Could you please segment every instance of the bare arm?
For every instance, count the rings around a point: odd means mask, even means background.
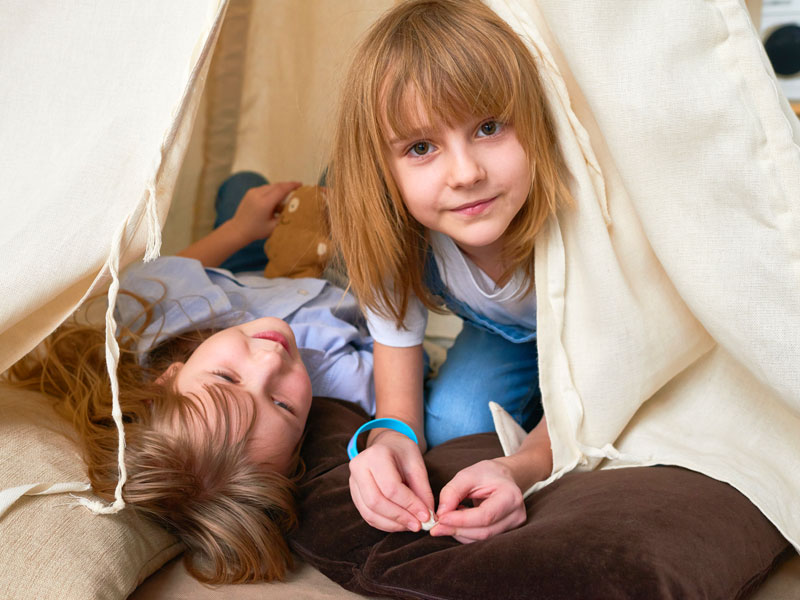
[[[350,490],[354,503],[364,519],[372,526],[385,531],[419,530],[422,522],[426,522],[433,507],[433,496],[422,456],[425,447],[424,432],[422,379],[423,375],[423,355],[421,345],[408,348],[397,348],[374,343],[374,367],[378,417],[390,417],[400,419],[413,428],[420,442],[416,444],[404,435],[389,429],[375,429],[369,439],[368,447],[350,462]]]
[[[206,267],[217,267],[229,257],[252,241],[242,232],[238,229],[233,221],[230,219],[206,235],[178,253],[178,256],[197,259]]]
[[[376,417],[380,418],[387,417],[396,418],[410,425],[417,435],[421,451],[424,453],[426,446],[424,435],[423,396],[423,350],[421,345],[403,348],[388,346],[375,342],[373,351],[376,400]],[[370,445],[388,430],[374,430],[369,439]]]
[[[217,267],[234,253],[253,241],[269,237],[277,224],[282,201],[293,190],[301,185],[296,182],[285,182],[255,187],[248,190],[233,217],[205,236],[178,253],[178,256],[198,259],[205,267]]]
[[[551,444],[545,416],[526,437],[516,452],[506,457],[501,457],[495,460],[509,468],[516,484],[523,492],[537,482],[546,478],[551,474],[553,464]]]

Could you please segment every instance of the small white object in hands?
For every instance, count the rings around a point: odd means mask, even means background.
[[[425,522],[421,523],[422,530],[426,531],[430,531],[437,523],[434,512],[429,509],[430,514],[430,518]]]

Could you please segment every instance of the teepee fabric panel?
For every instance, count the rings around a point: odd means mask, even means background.
[[[532,491],[571,470],[659,464],[681,465],[729,483],[747,495],[796,547],[800,547],[800,516],[795,499],[800,495],[800,291],[800,126],[778,86],[744,2],[727,0],[681,2],[620,0],[576,6],[556,0],[489,0],[489,4],[515,28],[539,56],[576,203],[550,220],[536,244],[536,273],[541,387],[554,451],[554,475]]]
[[[5,3],[0,25],[0,101],[4,113],[0,126],[0,144],[5,150],[0,169],[4,190],[0,204],[0,253],[4,262],[0,282],[4,298],[0,311],[0,370],[27,352],[69,315],[88,293],[102,290],[109,276],[109,258],[117,253],[120,267],[141,257],[149,243],[151,256],[156,253],[175,178],[189,135],[213,44],[225,5],[225,0],[183,0],[167,3],[150,0],[93,1],[74,3],[46,0],[34,3],[15,1]]]
[[[201,107],[164,231],[163,253],[174,253],[210,231],[215,219],[214,199],[219,185],[231,172],[250,170],[264,174],[270,181],[297,180],[309,184],[317,182],[329,158],[328,148],[340,82],[355,43],[380,14],[392,6],[396,0],[304,0],[300,2],[285,0],[229,0],[224,22],[215,49]]]

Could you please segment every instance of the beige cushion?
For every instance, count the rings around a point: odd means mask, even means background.
[[[789,600],[798,596],[798,590],[800,590],[800,555],[794,554],[777,568],[757,591],[752,595],[751,600]]]
[[[170,600],[180,598],[199,600],[229,599],[234,600],[264,600],[294,598],[313,600],[333,599],[338,600],[362,598],[342,588],[305,563],[299,562],[297,569],[290,574],[286,582],[269,583],[241,586],[222,586],[215,588],[204,586],[192,578],[185,569],[181,561],[176,559],[170,562],[148,579],[130,596],[129,600]],[[795,555],[779,567],[752,596],[752,600],[792,599],[800,587],[800,556]]]
[[[351,600],[363,597],[346,590],[309,565],[296,559],[296,569],[290,573],[284,582],[261,583],[249,585],[224,585],[213,588],[203,585],[189,575],[181,560],[173,560],[155,574],[139,587],[129,600],[171,600],[176,599],[207,600],[229,598],[240,600],[299,599],[308,600]]]
[[[16,502],[0,520],[0,598],[7,600],[39,598],[60,600],[124,599],[150,574],[182,550],[175,538],[127,509],[116,515],[97,516],[80,506],[69,495],[26,496]],[[87,479],[84,465],[74,444],[58,433],[59,419],[47,406],[47,398],[39,394],[0,387],[0,489],[28,483],[82,481]]]
[[[139,587],[129,600],[170,600],[180,598],[199,600],[229,599],[234,600],[262,600],[296,598],[315,600],[331,599],[338,600],[362,598],[342,588],[325,577],[315,569],[301,562],[296,571],[290,574],[286,582],[260,584],[243,586],[222,586],[218,588],[210,588],[199,583],[187,573],[180,560],[173,560]],[[796,590],[800,588],[800,556],[794,556],[778,568],[752,597],[752,600],[764,600],[789,599],[796,596]]]

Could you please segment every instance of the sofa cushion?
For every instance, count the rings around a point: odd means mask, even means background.
[[[395,597],[456,598],[626,598],[739,598],[755,590],[785,553],[789,544],[751,502],[729,485],[681,468],[657,466],[569,474],[526,499],[528,519],[525,525],[482,542],[463,545],[450,538],[436,538],[423,533],[384,533],[364,523],[350,499],[348,462],[345,449],[350,436],[367,416],[352,404],[315,398],[302,454],[308,469],[300,487],[301,524],[290,540],[296,554],[351,591]],[[425,456],[434,495],[461,467],[502,454],[495,434],[480,434],[453,440],[431,450]]]
[[[181,551],[182,547],[173,536],[129,510],[112,515],[94,515],[65,494],[21,497],[0,519],[0,598],[7,600],[38,598],[56,598],[60,600],[124,599],[149,575]],[[75,445],[58,432],[64,430],[63,422],[49,409],[47,398],[39,394],[3,387],[0,394],[0,489],[41,482],[55,483],[87,480],[85,466]]]

